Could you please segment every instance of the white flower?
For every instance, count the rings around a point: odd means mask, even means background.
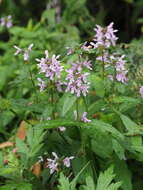
[[[70,157],[66,157],[63,161],[64,166],[68,167],[69,168],[71,164],[70,163],[71,160],[75,158],[72,156]]]
[[[54,159],[51,159],[47,158],[48,164],[47,166],[50,170],[50,174],[51,174],[58,170],[57,166],[58,168],[58,164],[57,160],[59,159],[56,153],[54,152],[52,152],[52,154],[54,157]]]
[[[67,129],[63,126],[61,126],[57,128],[62,132],[63,132]]]
[[[16,50],[17,51],[13,54],[16,55],[17,55],[22,52],[22,49],[15,45],[13,46]]]
[[[83,112],[83,114],[81,120],[86,123],[92,122],[90,121],[92,120],[87,119],[86,115],[87,117],[87,112]]]
[[[24,57],[24,61],[28,61],[29,59],[29,54],[32,49],[33,45],[34,44],[30,44],[26,50],[25,50],[23,55]]]
[[[28,61],[29,60],[29,56],[31,49],[32,51],[33,44],[33,43],[29,45],[27,49],[22,49],[15,45],[13,46],[16,50],[17,51],[13,54],[16,55],[17,55],[23,52],[24,61]]]

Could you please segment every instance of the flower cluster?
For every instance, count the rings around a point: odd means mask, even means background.
[[[44,75],[45,77],[50,79],[50,80],[55,82],[58,90],[61,91],[61,87],[62,83],[59,79],[61,78],[61,71],[63,70],[63,66],[60,65],[60,61],[58,60],[59,56],[54,55],[50,58],[49,59],[49,54],[47,50],[45,52],[45,57],[40,59],[36,59],[37,62],[39,62],[38,67],[40,70],[39,74],[40,73],[44,73]],[[38,84],[40,85],[41,84],[40,88],[42,91],[45,87],[46,86],[42,84],[46,84],[42,82],[42,83]],[[55,80],[56,78],[57,80],[57,81]]]
[[[114,66],[116,73],[116,80],[123,83],[126,83],[128,79],[127,76],[128,71],[125,66],[126,64],[125,55],[119,56],[118,56],[115,54],[110,55],[107,51],[103,51],[103,56],[99,56],[95,59],[98,61],[104,62],[105,66],[104,64],[105,68],[111,65],[112,66]],[[108,78],[111,80],[113,80],[113,76],[112,75],[108,75]]]
[[[27,49],[22,49],[15,45],[14,44],[14,49],[15,47],[16,51],[14,55],[19,55],[17,54],[23,53],[24,61],[28,61],[29,59],[29,55],[32,49],[33,45],[34,44],[30,44]]]
[[[124,59],[125,57],[125,55],[120,56],[122,57],[118,57],[118,60],[117,58],[115,69],[116,67],[116,77],[117,81],[124,83],[127,82],[128,78],[127,77],[128,70],[126,70],[125,66],[126,60]]]
[[[88,92],[89,86],[89,82],[87,80],[87,75],[88,77],[89,73],[83,71],[84,68],[86,68],[90,70],[92,70],[90,61],[86,60],[82,61],[79,61],[71,64],[72,66],[71,68],[66,70],[67,74],[66,79],[67,83],[66,81],[67,88],[66,86],[66,92],[70,91],[72,94],[76,94],[78,98],[82,93],[84,97],[85,96],[86,96]]]
[[[52,156],[53,154],[54,159],[47,158],[48,163],[47,166],[50,170],[50,174],[54,173],[54,171],[58,171],[58,167],[57,169],[58,165],[58,162],[57,162],[59,158],[58,157],[56,153],[54,152],[52,152]]]
[[[13,16],[9,15],[6,17],[2,17],[0,20],[0,26],[4,27],[5,26],[7,28],[11,28],[13,26],[12,21],[12,17]]]
[[[58,171],[58,167],[61,163],[62,162],[65,167],[69,168],[71,165],[71,160],[74,159],[74,156],[68,157],[63,158],[65,159],[60,160],[60,159],[55,152],[52,152],[52,154],[54,158],[55,159],[47,158],[47,166],[46,167],[50,169],[50,174],[52,174],[56,171]],[[44,160],[42,156],[39,157],[39,162],[44,162]]]
[[[96,36],[95,34],[93,41],[95,42],[91,42],[91,45],[95,48],[103,47],[105,48],[109,48],[111,46],[115,46],[116,44],[117,39],[118,39],[115,35],[114,33],[118,31],[113,29],[113,24],[114,24],[113,22],[108,25],[108,26],[104,28],[98,25],[97,24],[95,29],[94,29],[96,33]]]

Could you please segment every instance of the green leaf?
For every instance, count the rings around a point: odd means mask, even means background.
[[[63,175],[63,173],[60,174],[60,176],[59,181],[60,185],[58,185],[58,190],[76,190],[76,184],[77,180],[81,174],[86,168],[89,164],[89,161],[80,171],[73,180],[69,183],[69,179]]]
[[[82,173],[87,167],[90,163],[91,162],[87,162],[85,165],[79,172],[75,177],[70,184],[71,184],[71,190],[74,190],[76,186],[76,181],[77,181],[79,177]]]
[[[32,184],[26,183],[22,183],[17,185],[17,190],[32,190]]]
[[[100,97],[104,97],[105,91],[104,82],[100,77],[96,76],[93,76],[92,74],[91,78],[92,86],[94,86],[96,93],[96,95]]]
[[[111,135],[107,135],[107,133],[102,133],[98,131],[98,133],[97,131],[94,135],[94,139],[92,140],[91,141],[91,145],[92,151],[96,153],[99,156],[105,158],[110,158],[111,154],[112,156],[113,151],[112,144],[112,140],[111,142],[112,138]]]
[[[86,186],[83,188],[86,190],[94,190],[95,188],[94,182],[92,177],[91,176],[87,176],[89,177],[86,177]]]
[[[133,135],[137,133],[138,134],[143,134],[143,132],[141,132],[140,127],[134,122],[129,118],[126,116],[122,114],[120,116],[123,123],[130,135],[131,133]]]
[[[92,121],[87,128],[87,131],[88,129],[91,133],[91,134],[93,133],[94,135],[95,129],[98,131],[102,131],[100,132],[105,133],[105,131],[108,132],[114,137],[122,141],[123,139],[124,141],[124,136],[115,128],[111,125],[100,120],[92,120]]]
[[[32,185],[28,183],[21,183],[19,184],[15,183],[17,184],[13,183],[12,184],[8,184],[1,187],[0,186],[0,190],[32,190]]]
[[[48,23],[50,27],[54,27],[56,22],[55,21],[55,17],[56,19],[55,15],[56,13],[55,9],[49,9],[45,11],[44,11],[42,15],[42,20],[43,20],[47,19],[48,21]]]
[[[25,154],[28,156],[29,150],[29,148],[27,146],[21,139],[17,138],[16,139],[16,146],[18,150],[18,152]]]
[[[63,102],[64,100],[63,104],[61,116],[64,117],[66,114],[71,108],[74,104],[77,98],[76,96],[69,94],[67,94],[63,96]]]
[[[70,184],[68,178],[67,178],[62,174],[64,173],[60,173],[59,184],[61,185],[58,185],[58,190],[72,190],[70,188]]]
[[[131,177],[131,173],[128,168],[126,162],[124,160],[120,160],[116,157],[115,156],[114,161],[115,166],[114,170],[116,174],[116,179],[120,181],[122,181],[122,185],[121,186],[123,190],[132,190],[132,184]]]
[[[35,128],[31,126],[29,126],[29,129],[27,133],[27,141],[28,145],[30,148],[29,147],[29,152],[28,156],[30,157],[34,157],[35,154],[41,149],[43,145],[42,142],[46,132],[44,132],[44,129],[39,127],[37,129],[35,126]]]
[[[105,172],[104,170],[104,173],[101,172],[97,181],[97,185],[96,190],[118,190],[121,185],[121,184],[120,182],[116,183],[112,183],[112,181],[115,177],[115,175],[113,173],[113,167],[108,168]]]
[[[119,158],[119,159],[123,160],[121,159],[125,159],[125,150],[120,144],[117,140],[113,139],[112,142],[113,145],[113,149]]]
[[[14,185],[16,184],[8,184],[6,185],[5,185],[1,187],[0,186],[0,190],[14,190],[16,186]]]

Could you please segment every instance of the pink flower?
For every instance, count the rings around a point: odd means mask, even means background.
[[[68,47],[66,47],[67,51],[67,55],[70,55],[74,53],[72,52],[74,52],[72,48]]]
[[[62,132],[63,132],[67,129],[63,126],[61,126],[57,128]]]
[[[105,48],[109,48],[111,46],[115,46],[116,44],[117,39],[119,39],[115,36],[114,32],[115,33],[118,31],[113,29],[113,24],[114,24],[113,22],[108,25],[108,26],[104,28],[98,25],[97,24],[95,29],[94,29],[96,33],[96,35],[94,37],[94,42],[90,42],[92,43],[90,44],[94,46],[94,48],[99,48],[97,47],[103,46]]]
[[[128,71],[121,71],[117,73],[116,76],[117,81],[124,83],[127,82],[128,79],[126,75]]]
[[[39,62],[39,64],[37,64],[39,69],[40,69],[40,72],[38,73],[43,73],[45,77],[52,81],[54,81],[55,85],[56,86],[58,91],[61,92],[62,90],[61,86],[64,84],[60,81],[61,75],[62,70],[63,72],[63,66],[61,66],[59,59],[58,61],[59,57],[60,56],[53,55],[50,59],[49,56],[47,49],[45,52],[45,57],[40,59],[36,59],[37,62]]]
[[[17,55],[22,52],[22,49],[15,45],[13,46],[16,50],[17,51],[13,54],[16,55]]]
[[[32,49],[33,45],[34,44],[30,44],[26,50],[25,50],[23,55],[24,57],[24,61],[28,61],[29,59],[29,54]]]
[[[90,74],[86,72],[85,73],[83,69],[85,68],[91,70],[92,70],[90,61],[86,60],[83,61],[78,61],[74,63],[70,64],[73,66],[71,68],[66,70],[67,74],[66,79],[67,83],[66,81],[67,88],[66,86],[66,92],[70,91],[72,94],[76,94],[77,98],[78,97],[82,94],[84,96],[86,96],[88,92],[89,86],[90,83],[87,80],[87,76]]]
[[[16,55],[17,55],[23,52],[24,61],[28,61],[29,59],[29,55],[32,49],[33,45],[34,44],[30,44],[27,49],[22,49],[15,45],[13,46],[16,50],[17,51],[13,54]]]
[[[125,56],[126,55],[122,55],[122,56],[117,58],[116,64],[115,68],[116,66],[116,71],[121,71],[125,70],[125,66],[126,60],[124,60]]]
[[[12,21],[12,16],[10,15],[6,16],[8,17],[4,17],[0,19],[0,25],[3,26],[8,27],[6,28],[11,28],[13,26]]]
[[[57,160],[59,159],[56,153],[54,152],[52,152],[52,154],[54,157],[54,159],[51,159],[47,158],[48,163],[47,166],[50,170],[50,174],[51,174],[58,170],[58,164]]]
[[[141,86],[139,90],[141,97],[143,97],[143,86]]]
[[[91,122],[91,120],[87,119],[86,115],[87,117],[87,112],[83,112],[83,114],[81,120],[82,121],[86,123],[87,123]]]
[[[14,153],[16,153],[17,152],[17,148],[15,148],[11,151]]]
[[[113,76],[112,75],[108,75],[108,77],[112,82],[113,80]]]
[[[70,161],[75,158],[72,156],[71,157],[67,157],[63,160],[63,164],[68,168],[69,168],[71,164]]]
[[[109,54],[107,54],[109,53],[104,51],[103,54],[103,56],[100,56],[96,57],[96,60],[107,63],[111,63]]]
[[[44,90],[46,87],[45,81],[44,81],[40,78],[38,78],[39,83],[38,84],[39,88],[40,86],[40,92]]]
[[[11,28],[13,26],[12,21],[12,16],[10,14],[7,18],[6,22],[6,26],[7,28]]]

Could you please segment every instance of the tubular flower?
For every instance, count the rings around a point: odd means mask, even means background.
[[[114,24],[113,22],[108,25],[108,26],[104,28],[98,25],[97,24],[95,29],[94,29],[96,33],[96,36],[95,34],[93,41],[95,42],[91,42],[91,45],[95,48],[101,47],[108,48],[112,46],[115,46],[116,44],[117,39],[118,39],[115,35],[114,33],[118,31],[113,29],[113,24]]]
[[[121,55],[123,56],[117,58],[115,66],[116,72],[116,77],[117,81],[124,83],[127,82],[128,78],[127,77],[128,70],[126,70],[125,66],[126,60],[124,60],[125,55]]]
[[[40,69],[40,73],[44,73],[45,74],[45,78],[46,77],[53,81],[55,78],[56,76],[59,79],[61,76],[61,71],[63,70],[63,66],[60,65],[60,61],[58,61],[59,56],[57,56],[53,55],[52,58],[49,58],[48,52],[46,49],[45,54],[45,58],[37,59],[36,60],[38,63],[39,61],[38,68]]]
[[[83,114],[81,120],[86,123],[88,123],[92,121],[88,119],[87,118],[87,112],[83,112]]]
[[[12,21],[12,17],[13,16],[9,15],[6,17],[2,17],[0,20],[0,24],[1,26],[5,26],[7,28],[11,28],[13,26]]]
[[[56,87],[59,92],[62,92],[62,87],[63,83],[60,81],[61,75],[61,71],[63,71],[63,66],[61,66],[59,59],[58,61],[59,57],[59,56],[54,55],[50,58],[49,59],[49,54],[47,50],[45,52],[45,57],[40,59],[36,59],[37,62],[39,62],[39,64],[37,64],[39,69],[40,69],[40,72],[38,73],[43,73],[45,77],[54,82],[54,83]]]
[[[48,163],[47,164],[47,168],[51,169],[50,170],[50,174],[53,174],[56,170],[57,172],[59,167],[60,169],[62,162],[63,164],[63,165],[67,167],[68,169],[71,165],[70,161],[75,158],[74,157],[74,156],[69,157],[65,157],[62,161],[61,163],[61,160],[60,159],[55,152],[52,152],[52,154],[54,158],[55,159],[51,159],[47,158]],[[40,157],[40,161],[44,161],[41,159]]]
[[[15,45],[13,46],[16,50],[17,51],[13,54],[17,56],[18,54],[23,53],[24,61],[28,61],[29,59],[30,52],[32,51],[32,48],[34,44],[30,44],[27,49],[22,49]]]
[[[48,164],[47,166],[50,170],[50,174],[51,174],[58,170],[57,166],[58,168],[58,164],[57,160],[59,159],[56,153],[54,152],[52,152],[52,154],[54,157],[53,161],[52,159],[47,158]]]
[[[82,61],[84,62],[80,62],[72,63],[72,67],[69,69],[65,71],[67,72],[66,81],[67,81],[66,84],[67,85],[66,92],[70,91],[72,94],[76,94],[78,98],[82,93],[84,97],[85,96],[86,96],[88,92],[89,84],[90,84],[87,80],[87,76],[90,74],[86,72],[83,72],[83,68],[88,68],[86,69],[92,70],[91,66],[90,61]]]
[[[66,157],[63,161],[64,167],[65,165],[68,169],[71,165],[70,161],[75,158],[74,157],[74,156],[70,156],[72,157]]]
[[[40,78],[36,79],[39,81],[38,85],[40,88],[40,92],[42,92],[46,87],[45,81],[44,81]]]

